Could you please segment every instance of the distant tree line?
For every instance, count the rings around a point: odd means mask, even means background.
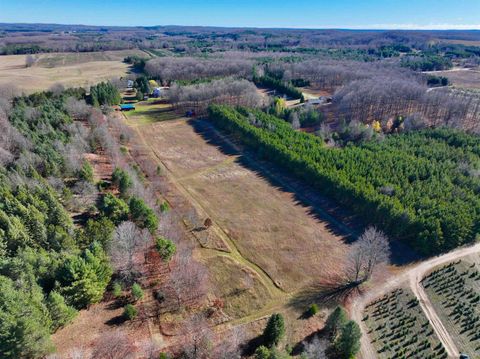
[[[263,76],[256,76],[252,79],[256,84],[260,86],[269,88],[279,92],[279,93],[287,96],[294,99],[299,99],[304,103],[304,97],[302,92],[292,85],[284,82],[283,81],[267,75]]]
[[[234,76],[247,78],[252,76],[253,61],[242,59],[238,60],[217,58],[218,59],[207,59],[188,57],[162,57],[150,60],[146,63],[145,68],[146,73],[151,77],[165,84],[169,84],[174,81],[183,80],[194,80],[208,78]]]
[[[188,86],[180,86],[176,84],[172,85],[168,93],[169,100],[176,108],[188,111],[193,109],[198,113],[205,113],[208,106],[213,103],[222,104],[229,104],[235,106],[260,107],[263,103],[262,98],[258,93],[254,84],[246,80],[230,78],[226,78]]]

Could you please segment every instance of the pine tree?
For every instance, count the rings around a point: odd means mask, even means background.
[[[52,327],[54,332],[60,328],[71,322],[78,312],[73,308],[67,305],[63,296],[55,291],[49,293],[47,300],[47,306],[50,313],[50,316],[53,322]]]
[[[356,322],[350,319],[343,327],[339,336],[334,345],[335,349],[341,358],[353,358],[355,354],[359,351],[360,347],[360,343],[361,333],[360,328]]]
[[[329,316],[326,321],[325,326],[325,332],[333,342],[337,337],[344,325],[348,322],[348,318],[347,313],[343,307],[337,306],[333,312]]]
[[[285,326],[283,316],[280,314],[274,313],[269,319],[263,334],[264,343],[269,347],[272,347],[277,345],[283,337],[285,333]]]
[[[175,253],[176,251],[176,247],[174,243],[170,240],[162,237],[158,237],[156,240],[156,248],[161,257],[164,262],[169,262],[172,257]]]

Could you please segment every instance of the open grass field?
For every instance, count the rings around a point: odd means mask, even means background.
[[[420,359],[429,358],[447,358],[447,354],[426,317],[412,292],[408,289],[404,288],[400,288],[383,296],[366,307],[364,314],[364,321],[369,330],[369,335],[373,345],[377,351],[378,358],[416,358]]]
[[[224,233],[230,247],[235,246],[240,254],[248,261],[261,268],[279,288],[287,292],[298,290],[316,280],[336,274],[342,265],[347,247],[342,238],[331,229],[329,223],[320,221],[312,215],[311,208],[303,206],[297,201],[294,194],[275,186],[257,170],[245,166],[240,155],[231,149],[227,150],[221,148],[222,144],[214,131],[207,123],[200,120],[192,121],[177,120],[165,122],[156,122],[149,125],[140,125],[138,128],[157,157],[162,161],[179,183],[188,193],[220,227]]]
[[[429,72],[437,76],[444,76],[448,78],[451,83],[454,87],[472,89],[480,89],[480,67],[475,69],[458,69],[445,71],[441,71]]]
[[[165,121],[175,119],[179,117],[172,108],[170,104],[166,104],[161,101],[153,99],[149,99],[151,100],[135,103],[135,110],[130,111],[126,112],[127,117],[133,122],[137,124],[143,125],[147,125],[156,122]]]
[[[423,279],[422,283],[435,310],[446,327],[460,352],[468,354],[472,358],[476,358],[480,357],[480,255],[471,255],[461,260],[447,264],[436,269]]]
[[[39,55],[38,61],[31,67],[25,67],[25,55],[12,55],[0,57],[0,86],[6,85],[16,87],[23,92],[28,93],[47,89],[55,84],[61,84],[68,87],[88,86],[109,79],[126,75],[129,70],[128,65],[122,62],[123,58],[128,55],[137,52],[129,50],[127,51],[114,51],[102,53],[65,53],[45,54]]]

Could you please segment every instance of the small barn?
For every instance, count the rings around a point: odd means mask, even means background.
[[[120,106],[120,110],[123,111],[128,111],[135,110],[135,105],[133,104],[121,104]]]

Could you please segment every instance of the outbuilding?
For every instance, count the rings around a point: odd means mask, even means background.
[[[126,111],[135,110],[135,105],[133,104],[121,104],[120,106],[120,110],[122,111]]]

